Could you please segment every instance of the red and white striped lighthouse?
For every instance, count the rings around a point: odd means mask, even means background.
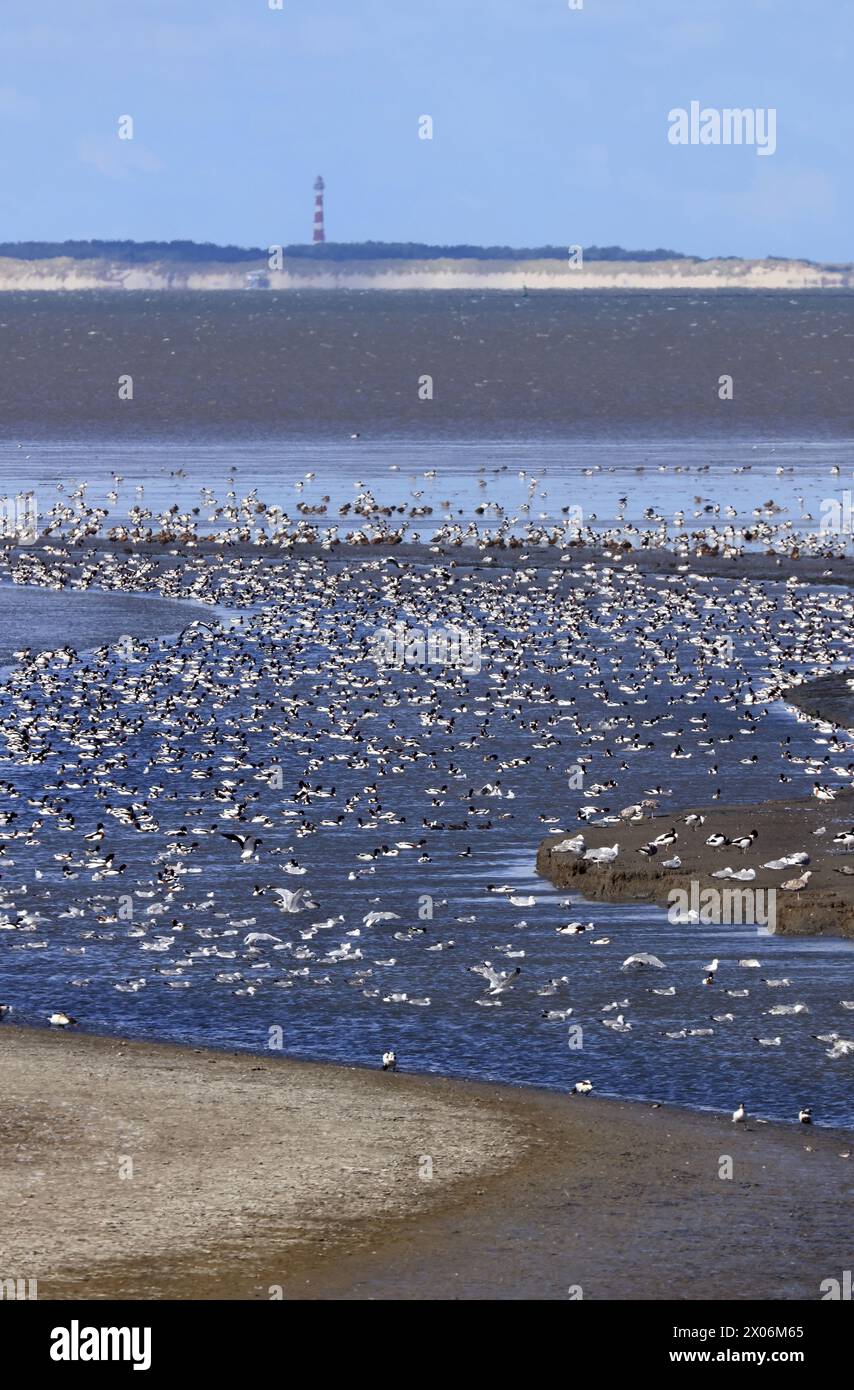
[[[325,185],[322,176],[318,176],[314,184],[315,200],[313,238],[314,243],[325,243],[324,212],[324,191]]]

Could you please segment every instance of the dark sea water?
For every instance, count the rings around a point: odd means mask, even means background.
[[[486,498],[529,520],[574,504],[606,524],[619,512],[637,523],[648,505],[702,519],[704,504],[731,505],[742,520],[772,497],[796,530],[813,531],[822,501],[851,489],[854,466],[854,294],[470,294],[152,295],[7,295],[0,301],[0,489],[35,488],[42,513],[80,482],[118,518],[142,498],[151,507],[202,505],[200,489],[258,495],[292,510],[297,499],[337,506],[364,485],[391,502],[433,506],[421,534],[449,515],[466,524]],[[564,768],[573,747],[557,753],[507,722],[501,756],[532,755],[532,765],[504,776],[514,791],[511,820],[480,836],[455,832],[431,836],[431,864],[419,867],[410,853],[378,862],[372,880],[350,881],[357,854],[380,838],[410,839],[429,803],[425,788],[446,777],[416,765],[394,779],[393,805],[409,819],[378,837],[354,826],[292,842],[286,823],[264,834],[294,849],[307,875],[281,882],[310,887],[320,909],[287,919],[250,887],[262,870],[237,874],[219,840],[206,841],[190,896],[216,895],[217,926],[240,953],[246,932],[259,929],[298,941],[304,923],[342,915],[340,929],[324,931],[303,976],[284,980],[283,959],[268,945],[237,963],[197,956],[181,978],[162,976],[121,925],[57,916],[94,892],[88,877],[64,884],[51,856],[71,846],[48,825],[38,847],[12,850],[3,885],[28,883],[30,908],[43,914],[31,933],[0,929],[0,1002],[13,1003],[18,1021],[41,1024],[50,1008],[67,1008],[92,1030],[262,1051],[273,1027],[282,1027],[286,1053],[370,1064],[391,1044],[407,1068],[564,1088],[589,1075],[600,1091],[724,1109],[744,1096],[757,1113],[787,1118],[811,1101],[821,1122],[854,1126],[853,1058],[829,1061],[812,1033],[854,1031],[854,944],[757,936],[757,929],[673,926],[662,909],[569,900],[533,874],[546,814],[576,829]],[[97,646],[144,621],[139,633],[175,632],[183,606],[118,594],[37,594],[0,589],[3,661],[23,645]],[[742,767],[735,747],[720,760],[728,803],[776,795],[780,739],[808,757],[822,732],[773,705],[751,743],[759,766]],[[785,1002],[805,1002],[809,1016],[766,1018],[779,993],[750,980],[751,998],[729,1003],[736,1020],[709,1038],[664,1039],[665,1029],[706,1026],[711,1007],[700,969],[715,954],[732,961],[730,976],[790,976]],[[701,802],[711,789],[699,760],[673,763],[665,746],[620,779],[619,806],[658,783],[674,788],[673,807]],[[323,961],[373,906],[400,914],[361,943],[382,995],[371,999],[347,981],[355,967]],[[523,980],[498,1009],[476,1007],[480,983],[466,969],[486,958],[506,969],[505,946],[525,950]],[[146,884],[161,837],[115,832],[110,841],[129,864],[127,883]],[[450,950],[430,954],[421,936],[397,942],[393,931],[414,926],[422,893],[439,903],[427,941],[456,941]],[[652,950],[668,963],[660,982],[622,975],[621,959],[637,950]],[[178,800],[157,810],[163,828],[176,828],[198,787],[158,773]],[[1,760],[0,773],[35,797],[53,770]],[[130,773],[142,785],[160,732],[153,724],[129,748]],[[542,1008],[571,1005],[585,1032],[582,1053],[569,1050],[566,1025],[541,1019]],[[310,661],[331,666],[343,639],[328,612]],[[630,997],[633,1032],[614,1035],[601,1024],[603,1005]],[[738,661],[758,679],[778,658],[746,642]],[[684,709],[726,734],[731,714],[705,701]],[[255,996],[237,996],[215,976],[233,969],[259,982]],[[511,883],[537,903],[524,910],[485,890],[488,883]],[[316,611],[276,599],[282,623],[317,622]],[[423,737],[416,704],[391,711],[409,737]],[[837,663],[851,661],[850,631],[826,633]],[[560,938],[554,927],[573,918],[595,922],[591,935]],[[76,813],[87,829],[100,817],[100,806],[81,793]],[[550,977],[567,974],[570,982],[555,1000],[536,993]],[[338,777],[338,800],[359,789],[367,773]],[[279,819],[285,802],[265,790],[259,808]],[[720,373],[734,376],[734,401],[716,399]],[[58,700],[73,699],[74,672],[59,672]],[[115,914],[116,882],[103,885],[102,914]],[[134,377],[134,401],[118,401],[117,379]],[[418,377],[434,376],[434,400],[418,400]],[[756,1033],[782,1033],[781,1048],[757,1048]],[[542,701],[519,701],[523,719],[543,717]],[[491,774],[479,763],[450,797]],[[432,1003],[381,1002],[386,989]],[[146,987],[126,994],[115,985],[144,975]],[[677,986],[675,997],[651,996],[651,983]],[[739,969],[737,959],[756,955],[762,972]],[[713,591],[731,603],[733,586],[718,580]],[[203,657],[209,673],[218,669],[216,648]],[[308,677],[294,657],[295,690]],[[179,956],[200,945],[188,932]],[[457,857],[474,838],[474,858]],[[304,763],[285,762],[294,780]]]
[[[526,298],[509,292],[292,292],[284,293],[13,293],[0,300],[0,417],[7,440],[107,437],[111,439],[345,439],[356,430],[366,438],[530,441],[535,438],[746,437],[791,440],[854,438],[854,292],[533,292]],[[718,400],[720,375],[733,376],[733,401]],[[119,400],[118,377],[133,376],[133,401]],[[433,377],[433,400],[419,400],[419,378]]]

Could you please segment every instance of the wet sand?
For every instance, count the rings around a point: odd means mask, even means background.
[[[826,675],[791,688],[786,693],[786,703],[793,705],[812,717],[821,719],[850,730],[854,730],[854,670],[847,670]]]
[[[37,1277],[40,1298],[206,1298],[553,1299],[623,1299],[818,1299],[820,1282],[849,1266],[854,1195],[850,1135],[753,1121],[739,1130],[723,1117],[539,1091],[325,1066],[2,1026],[4,1121],[0,1135],[0,1245],[4,1277]],[[733,1178],[719,1175],[730,1157]],[[119,1176],[130,1157],[134,1176]]]
[[[324,556],[332,562],[384,558],[398,563],[433,564],[443,559],[463,568],[523,566],[537,569],[558,567],[572,570],[589,564],[635,566],[642,573],[671,575],[692,573],[707,577],[819,583],[854,587],[854,559],[848,556],[800,553],[796,556],[771,551],[734,554],[711,553],[707,546],[702,553],[640,544],[588,545],[568,542],[564,545],[540,545],[515,536],[500,545],[483,542],[479,545],[401,541],[348,542],[342,537],[329,542],[305,540],[264,544],[248,541],[220,541],[200,535],[188,545],[171,537],[162,540],[120,541],[87,537],[71,544],[56,540],[24,547],[0,543],[0,557],[9,560],[39,559],[56,566],[58,545],[71,561],[74,574],[100,552],[121,556],[138,556],[173,567],[177,560],[204,558],[257,558],[280,563],[292,556]]]
[[[831,804],[807,798],[722,809],[717,805],[685,808],[646,818],[640,823],[595,827],[578,825],[542,840],[537,855],[537,870],[560,888],[577,890],[586,897],[613,902],[647,900],[665,904],[673,889],[690,893],[693,883],[701,894],[707,889],[747,891],[776,889],[776,933],[783,935],[824,935],[854,938],[854,877],[838,872],[844,866],[854,867],[854,854],[833,843],[833,833],[854,823],[854,792],[840,792]],[[569,851],[558,853],[554,847],[583,831],[587,848],[619,845],[620,853],[612,865],[598,866]],[[764,863],[800,851],[809,853],[811,877],[802,893],[782,891],[781,884],[799,878],[805,868],[793,867],[780,871],[763,869]],[[753,846],[745,853],[731,846],[713,848],[704,842],[715,831],[731,838],[749,835],[753,830],[759,831]],[[673,827],[678,831],[678,841],[649,860],[639,853],[639,847]],[[757,870],[751,882],[713,878],[712,872],[725,868]],[[693,811],[706,816],[705,824],[695,831],[684,824],[685,816]],[[665,870],[660,862],[677,856],[682,860],[679,870]],[[827,833],[819,837],[812,832],[824,825]],[[739,920],[752,921],[746,914]]]

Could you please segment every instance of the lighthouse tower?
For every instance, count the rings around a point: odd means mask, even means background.
[[[314,184],[315,198],[313,237],[313,243],[325,243],[324,214],[324,191],[325,185],[322,176],[318,176]]]

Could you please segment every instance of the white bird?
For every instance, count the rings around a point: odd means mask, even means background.
[[[577,836],[563,840],[559,843],[550,847],[552,853],[573,852],[571,853],[579,854],[583,852],[585,848],[585,839],[582,833]]]
[[[572,1094],[583,1095],[589,1094],[593,1088],[592,1082],[589,1080],[583,1080],[575,1083],[572,1089]]]
[[[271,890],[277,898],[280,910],[286,913],[297,913],[313,905],[307,898],[307,890],[303,888],[292,890],[275,887]]]
[[[264,842],[251,834],[245,836],[232,832],[220,832],[222,837],[236,843],[240,849],[240,862],[248,862],[256,855],[258,847]]]
[[[57,1027],[67,1027],[76,1024],[77,1020],[61,1011],[57,1011],[48,1016],[48,1021],[50,1025]]]
[[[621,968],[625,970],[629,968],[649,966],[655,968],[662,969],[666,968],[664,963],[657,957],[649,953],[637,953],[626,958],[623,963]]]
[[[737,1108],[732,1114],[732,1122],[738,1124],[746,1123],[747,1114],[744,1102],[740,1102]]]
[[[521,967],[517,967],[511,972],[498,972],[494,970],[488,961],[479,966],[469,967],[470,973],[475,973],[487,980],[489,987],[486,993],[490,996],[495,996],[511,988],[515,982],[515,978],[521,973]]]
[[[381,922],[395,920],[399,919],[399,914],[392,912],[371,911],[362,918],[364,925],[369,928],[376,924]]]
[[[772,870],[782,870],[791,867],[796,867],[810,863],[810,856],[804,852],[797,852],[768,862],[763,865],[764,868]]]
[[[382,1060],[382,1067],[383,1071],[390,1071],[394,1072],[396,1069],[396,1055],[393,1050],[389,1050],[383,1053]]]
[[[584,860],[599,864],[606,864],[614,862],[618,856],[619,852],[619,844],[609,847],[604,847],[596,849],[588,849],[584,854]]]

